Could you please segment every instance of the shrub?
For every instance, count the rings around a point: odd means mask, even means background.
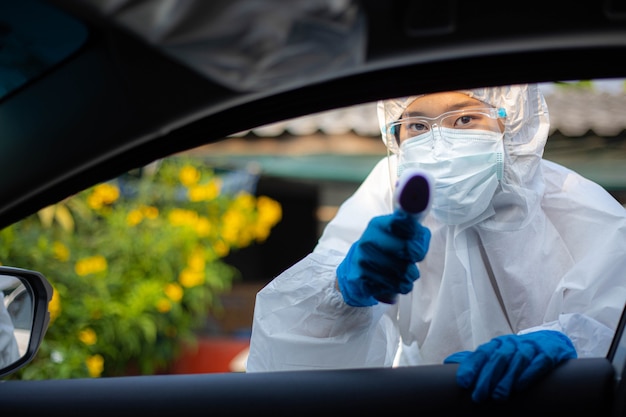
[[[272,227],[281,219],[281,208],[278,202],[264,196],[255,197],[249,190],[229,191],[225,185],[229,174],[219,174],[203,166],[198,159],[171,157],[140,170],[90,188],[0,231],[0,262],[5,265],[21,266],[40,271],[52,282],[54,293],[50,306],[51,323],[40,350],[31,364],[11,377],[19,379],[43,379],[111,376],[133,372],[147,374],[161,371],[176,358],[185,343],[191,343],[212,309],[219,309],[218,295],[228,289],[239,272],[222,260],[229,252],[267,239]]]

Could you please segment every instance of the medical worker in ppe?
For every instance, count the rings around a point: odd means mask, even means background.
[[[458,363],[457,382],[470,390],[475,401],[506,399],[568,359],[606,355],[626,299],[626,209],[601,187],[560,165],[541,159],[549,130],[548,109],[538,85],[516,85],[420,95],[378,102],[378,113],[383,138],[391,154],[379,162],[356,192],[345,202],[325,230],[313,252],[273,280],[257,294],[247,372],[286,370],[395,366],[426,364]],[[421,221],[392,208],[392,191],[396,176],[413,167],[428,171],[434,180],[432,207]],[[396,303],[379,302],[392,293],[399,294]]]

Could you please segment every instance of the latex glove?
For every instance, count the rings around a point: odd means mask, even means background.
[[[428,250],[431,234],[429,229],[423,226],[412,216],[401,210],[397,210],[391,215],[379,216],[372,219],[360,239],[353,244],[345,258],[337,268],[337,279],[339,288],[346,303],[352,306],[370,306],[378,303],[377,299],[387,299],[392,300],[397,293],[406,294],[412,290],[414,281],[420,277],[416,262],[422,261]]]
[[[577,357],[576,351],[570,339],[564,334],[557,331],[544,330],[521,335],[506,335],[497,337],[479,347],[474,351],[465,351],[456,353],[445,359],[443,363],[460,363],[457,373],[457,382],[459,386],[469,389],[473,388],[472,399],[476,402],[482,402],[490,397],[496,400],[503,400],[509,397],[512,391],[523,390],[563,362]]]

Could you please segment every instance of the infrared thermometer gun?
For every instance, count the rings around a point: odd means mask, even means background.
[[[393,197],[394,210],[400,209],[407,213],[412,215],[420,222],[430,209],[432,198],[432,189],[433,179],[426,171],[418,169],[406,169],[400,176],[396,184],[396,188]]]
[[[429,210],[431,205],[433,188],[432,190],[433,179],[427,172],[417,169],[407,169],[401,174],[397,182],[393,197],[394,210],[401,210],[413,216],[416,220],[421,221]],[[389,304],[395,304],[397,300],[397,294],[381,295],[375,297],[378,301]]]

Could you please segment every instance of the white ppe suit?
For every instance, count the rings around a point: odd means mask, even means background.
[[[440,364],[447,356],[458,351],[471,350],[499,335],[549,329],[562,331],[573,341],[579,357],[605,356],[626,300],[626,210],[604,189],[563,166],[541,159],[550,126],[544,97],[535,84],[462,91],[492,106],[506,108],[503,176],[487,211],[474,222],[458,225],[443,225],[429,214],[422,221],[432,232],[429,250],[424,260],[418,263],[420,277],[409,294],[399,296],[396,304],[379,303],[371,307],[353,307],[346,304],[336,286],[336,269],[354,242],[358,240],[372,217],[392,213],[389,170],[395,171],[396,154],[381,160],[353,195],[342,204],[336,216],[328,225],[313,252],[281,274],[259,292],[256,301],[247,372],[266,371]],[[379,118],[385,141],[384,125],[398,118],[415,97],[379,102]]]

